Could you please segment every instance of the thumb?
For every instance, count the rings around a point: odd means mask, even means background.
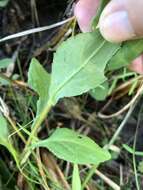
[[[120,42],[125,41],[131,39],[138,38],[143,36],[143,0],[111,0],[111,1],[105,8],[102,13],[99,23],[100,30],[102,34],[108,41],[115,42]]]

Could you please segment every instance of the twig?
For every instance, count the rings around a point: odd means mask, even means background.
[[[39,172],[42,178],[44,185],[43,183],[43,187],[46,189],[44,190],[50,190],[50,188],[49,188],[46,180],[46,176],[43,169],[41,160],[39,148],[38,147],[36,152],[37,154],[37,163],[39,170]]]
[[[0,42],[2,42],[12,39],[28,35],[35,33],[36,33],[48,30],[62,25],[74,19],[74,17],[70,17],[72,18],[69,18],[65,20],[51,25],[42,27],[38,27],[33,29],[28,30],[13,34],[0,39]]]
[[[108,148],[111,147],[111,144],[112,146],[119,135],[125,125],[133,111],[136,105],[135,103],[131,108],[130,106],[130,108],[124,119],[121,123],[120,125],[113,136],[108,144],[108,145],[105,146],[106,149],[110,149]]]
[[[120,190],[121,189],[120,186],[119,186],[114,182],[102,173],[98,170],[95,171],[96,175],[97,175],[105,182],[111,187],[115,190]]]
[[[53,158],[51,154],[49,154],[45,151],[43,149],[42,154],[42,156],[41,154],[43,162],[48,169],[48,170],[52,169],[51,170],[56,178],[57,181],[58,179],[59,178],[62,183],[62,184],[66,190],[69,190],[70,188],[70,186],[67,181],[64,175],[59,167],[56,163],[55,159]]]
[[[128,109],[134,104],[137,99],[141,94],[143,90],[143,82],[140,88],[139,88],[136,94],[129,103],[125,105],[122,109],[115,113],[110,115],[105,115],[100,112],[98,113],[98,117],[103,119],[107,119],[111,118],[116,117],[124,112]]]

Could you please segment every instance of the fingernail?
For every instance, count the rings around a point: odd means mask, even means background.
[[[129,39],[131,39],[136,36],[135,35],[134,31],[129,19],[128,14],[126,11],[119,11],[108,14],[107,16],[101,17],[99,25],[100,25],[100,30],[103,36],[109,41],[114,42],[118,42],[125,41]]]

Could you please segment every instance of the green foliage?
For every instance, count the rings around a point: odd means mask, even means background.
[[[0,144],[6,147],[10,146],[9,145],[8,136],[9,136],[9,132],[7,122],[5,118],[0,114]]]
[[[131,62],[132,61],[137,57],[143,52],[143,39],[137,39],[139,40],[134,40],[128,41],[123,43],[121,47],[112,58],[109,62],[108,66],[108,70],[113,70],[121,68],[126,66],[130,64]]]
[[[113,57],[109,61],[108,66],[108,70],[113,70],[121,68],[126,66],[130,64],[131,62],[132,61],[142,53],[143,53],[143,39],[135,39],[137,40],[132,40],[125,42],[123,42],[121,46]],[[100,0],[100,5],[98,9],[97,13],[94,19],[93,18],[92,27],[95,31],[98,24],[100,16],[104,8],[109,1],[110,0]],[[108,50],[107,51],[108,53]]]
[[[107,81],[104,83],[103,84],[103,85],[96,88],[90,91],[90,95],[95,99],[99,101],[105,100],[106,96],[107,97],[109,89],[109,85]]]
[[[8,124],[6,120],[3,115],[0,114],[0,145],[1,145],[7,148],[8,150],[11,154],[15,160],[18,167],[18,158],[17,160],[18,156],[17,153],[15,149],[12,144],[12,142],[9,138],[10,132],[9,134]]]
[[[54,57],[52,69],[51,83],[49,93],[50,99],[52,99],[54,105],[60,98],[65,97],[77,96],[84,93],[101,85],[106,79],[104,74],[106,65],[110,59],[116,52],[120,46],[119,44],[111,44],[103,39],[98,30],[92,33],[80,34],[75,37],[72,37],[62,44],[58,49]]]
[[[34,57],[31,62],[28,74],[28,83],[31,88],[36,92],[38,93],[39,97],[39,99],[37,103],[37,116],[39,115],[44,108],[47,102],[48,102],[49,92],[50,78],[50,74],[48,74],[39,62]]]
[[[1,60],[0,61],[0,69],[2,69],[8,67],[8,64],[9,66],[12,62],[12,59],[6,58]]]
[[[142,40],[137,40],[121,43],[123,44],[116,44],[108,42],[103,38],[98,30],[89,33],[79,34],[76,36],[70,38],[61,44],[54,56],[51,76],[46,72],[36,59],[33,59],[31,63],[28,75],[28,84],[39,94],[39,100],[37,103],[37,111],[36,118],[33,124],[33,129],[28,141],[27,145],[29,145],[41,124],[46,117],[52,106],[56,104],[60,98],[77,96],[89,91],[92,96],[97,100],[104,100],[109,92],[108,85],[107,71],[127,66],[133,59],[143,52]],[[59,158],[76,164],[93,164],[97,166],[101,163],[110,159],[111,157],[108,151],[104,150],[97,145],[94,141],[87,137],[65,128],[60,129],[56,129],[52,135],[48,139],[32,143],[32,148],[40,147],[44,147],[48,149]],[[101,3],[97,18],[94,20],[93,25],[97,25],[100,13],[108,1],[109,0],[102,0]],[[75,165],[73,176],[79,176],[77,167]],[[75,189],[79,186],[80,182],[78,179]]]
[[[79,190],[84,188],[94,172],[96,167],[100,164],[111,159],[110,153],[96,144],[93,140],[88,137],[75,132],[67,128],[61,128],[55,129],[52,135],[48,138],[44,140],[38,140],[38,130],[50,110],[61,98],[81,95],[86,92],[89,92],[92,97],[99,101],[104,100],[111,90],[111,93],[120,79],[124,81],[127,78],[132,77],[134,73],[124,73],[124,76],[122,75],[110,78],[112,74],[110,71],[125,67],[135,58],[143,52],[143,40],[136,40],[125,42],[121,44],[115,44],[108,42],[103,38],[98,30],[96,30],[100,15],[103,9],[109,0],[102,0],[96,17],[93,22],[93,28],[95,31],[89,33],[79,34],[76,36],[72,37],[60,45],[55,54],[52,66],[52,72],[50,75],[36,59],[32,59],[28,74],[28,85],[38,94],[39,98],[37,102],[37,109],[36,116],[33,123],[31,132],[24,127],[21,126],[15,130],[13,134],[19,135],[19,131],[23,136],[23,131],[29,138],[26,143],[26,147],[23,152],[23,155],[19,150],[17,144],[14,140],[14,137],[8,138],[10,134],[8,128],[8,124],[5,118],[0,114],[0,145],[5,146],[9,151],[13,157],[20,172],[32,183],[42,184],[43,182],[40,177],[39,168],[44,169],[43,179],[45,177],[45,181],[50,180],[51,175],[43,167],[41,162],[38,169],[36,163],[33,159],[35,159],[37,154],[29,148],[44,147],[46,148],[59,158],[69,162],[73,163],[72,190]],[[89,170],[89,174],[86,177],[81,188],[81,183],[78,165],[76,164],[91,164],[95,165],[93,169]],[[1,181],[1,172],[0,175],[0,189],[5,189],[5,186],[3,188],[3,180],[6,184],[11,176],[10,170],[0,160],[0,169],[6,171],[4,172],[4,177]],[[4,69],[12,63],[12,59],[4,59],[0,61],[0,69]],[[125,144],[124,147],[129,153],[140,156],[143,156],[143,152],[139,152],[134,150]],[[28,111],[18,120],[21,123],[25,121],[25,123],[29,122],[30,114],[28,120],[23,119]],[[8,0],[0,0],[0,7],[4,7],[8,2]],[[132,94],[137,84],[136,80],[129,93]],[[141,162],[139,170],[142,172],[143,165]],[[12,190],[17,182],[13,181],[14,186],[10,184]],[[23,100],[19,95],[15,101],[19,103],[17,99]],[[48,184],[51,188],[54,182],[51,180],[53,182]],[[57,186],[61,186],[57,183],[54,188],[55,190]],[[33,153],[28,161],[28,156]],[[32,189],[39,187],[37,184]],[[17,117],[16,112],[12,116]],[[109,87],[112,81],[114,81],[110,88]],[[24,138],[24,143],[26,140],[28,138]],[[10,84],[11,79],[7,84]],[[24,105],[20,102],[22,107]]]
[[[72,178],[72,190],[81,190],[81,182],[79,173],[79,169],[77,164],[74,164],[74,166]]]
[[[105,41],[100,34],[98,30],[94,32],[84,34],[80,34],[75,37],[72,37],[62,44],[58,49],[54,57],[54,60],[52,70],[51,82],[49,95],[51,98],[54,105],[60,98],[65,97],[76,96],[88,91],[92,89],[94,93],[98,100],[105,100],[107,93],[107,86],[102,88],[102,84],[108,79],[105,76],[105,72],[108,70],[112,70],[126,66],[134,59],[143,52],[143,40],[137,40],[126,42],[121,45],[119,44],[115,44]],[[93,89],[96,88],[96,90]]]
[[[36,147],[43,147],[47,148],[54,154],[59,158],[76,164],[92,164],[97,165],[110,159],[111,157],[109,153],[98,146],[94,141],[87,137],[79,134],[69,129],[65,128],[58,128],[60,129],[56,129],[55,131],[48,139],[40,141],[34,144],[33,145],[34,149]]]
[[[39,99],[37,105],[37,115],[33,125],[34,129],[41,123],[54,102],[58,101],[59,98],[66,96],[71,96],[80,94],[88,90],[97,86],[105,80],[104,74],[104,69],[106,65],[106,60],[111,56],[109,53],[106,57],[106,59],[102,59],[101,55],[98,53],[98,49],[90,55],[90,51],[84,53],[91,57],[86,60],[81,56],[79,58],[79,62],[73,58],[72,67],[69,63],[70,58],[70,54],[65,57],[63,56],[67,54],[61,54],[61,50],[66,51],[66,45],[63,49],[59,48],[59,51],[54,59],[53,68],[50,81],[50,76],[43,68],[36,59],[32,59],[28,75],[28,82],[29,86],[39,94]],[[52,136],[45,140],[33,143],[32,147],[46,147],[59,158],[63,159],[70,162],[78,164],[89,164],[89,163],[97,165],[105,161],[110,159],[110,154],[106,151],[101,148],[93,141],[89,138],[78,134],[68,129],[62,128],[64,129],[56,129]],[[98,68],[94,62],[91,61],[94,56],[94,54],[97,54],[98,59],[103,60],[102,67],[98,71],[103,74],[99,77],[92,77],[91,72],[92,74],[93,69]],[[116,51],[118,45],[115,45],[110,52],[112,54]],[[102,46],[107,46],[106,42],[103,40]],[[86,73],[85,80],[81,80]],[[102,53],[106,53],[102,49],[100,46]],[[64,70],[63,68],[62,63],[64,63]],[[89,36],[89,38],[94,36]],[[47,108],[47,104],[48,106],[48,111]],[[74,88],[71,87],[74,86]]]
[[[138,151],[134,151],[134,149],[125,144],[123,146],[124,150],[125,149],[131,154],[133,154],[139,156],[143,156],[143,152]]]
[[[0,0],[0,7],[4,7],[8,4],[9,0]]]
[[[143,175],[143,161],[140,161],[138,167],[138,171],[142,173]]]

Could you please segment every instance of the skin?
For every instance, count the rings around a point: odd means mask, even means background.
[[[100,31],[104,38],[109,41],[117,43],[118,42],[122,42],[130,39],[139,38],[143,37],[143,0],[111,0],[105,8],[102,13],[99,21],[99,25]],[[82,32],[87,32],[91,31],[91,24],[92,20],[95,16],[99,5],[100,0],[79,0],[76,5],[74,11],[75,17],[76,15],[77,20]],[[130,64],[130,69],[138,73],[143,74],[143,55],[133,61],[131,65]]]

